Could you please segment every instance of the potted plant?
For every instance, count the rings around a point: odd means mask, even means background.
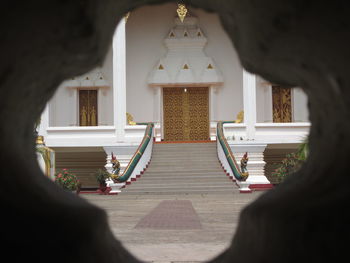
[[[107,179],[111,176],[105,169],[99,169],[95,174],[97,182],[99,183],[99,188],[100,192],[104,193],[107,189],[106,180]]]
[[[55,182],[59,185],[64,189],[75,193],[79,193],[81,185],[80,181],[78,180],[77,176],[69,172],[68,171],[67,169],[63,169],[62,171],[56,174],[55,178]]]

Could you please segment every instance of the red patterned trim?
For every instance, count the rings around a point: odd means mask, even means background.
[[[249,188],[256,191],[263,190],[268,190],[273,188],[274,186],[271,184],[250,184]]]
[[[203,141],[167,141],[155,142],[155,144],[169,144],[184,143],[213,143],[217,141],[209,140],[205,140]]]
[[[240,193],[245,194],[252,193],[252,190],[248,191],[244,191],[240,190]]]

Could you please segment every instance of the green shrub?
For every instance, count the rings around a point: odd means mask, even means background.
[[[295,153],[288,154],[287,153],[286,158],[283,159],[281,165],[280,163],[272,174],[272,176],[276,177],[280,180],[278,181],[283,181],[285,178],[299,170],[304,162],[305,162],[307,158],[309,153],[308,140],[306,139],[298,148],[297,152]]]

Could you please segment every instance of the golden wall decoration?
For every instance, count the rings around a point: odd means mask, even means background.
[[[163,101],[164,123],[164,139],[167,141],[184,141],[209,140],[209,91],[207,87],[193,88],[163,88]]]
[[[97,126],[98,121],[97,116],[98,116],[97,109],[98,109],[97,102],[97,90],[79,90],[79,125],[82,126]]]
[[[283,88],[279,86],[274,86],[272,87],[273,107],[273,122],[280,123],[292,122],[292,113],[291,92],[291,88]]]

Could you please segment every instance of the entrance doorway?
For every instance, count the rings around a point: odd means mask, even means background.
[[[164,141],[193,141],[208,140],[210,139],[209,132],[209,87],[199,87],[183,88],[176,87],[174,88],[163,88],[163,100],[164,132]]]
[[[82,126],[97,126],[97,122],[98,122],[97,118],[98,114],[97,112],[98,108],[97,101],[97,90],[79,90],[79,125]]]

